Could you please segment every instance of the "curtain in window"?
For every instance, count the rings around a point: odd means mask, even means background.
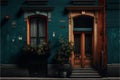
[[[46,29],[45,24],[45,19],[41,18],[32,18],[30,21],[31,25],[30,26],[30,37],[31,41],[30,39],[31,43],[30,41],[31,46],[35,47],[40,44],[44,42],[45,42],[46,33],[45,30],[46,32],[45,27]]]

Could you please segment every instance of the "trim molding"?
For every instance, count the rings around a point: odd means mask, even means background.
[[[120,68],[120,64],[118,63],[116,64],[107,64],[107,66],[112,66],[110,67],[119,66]]]

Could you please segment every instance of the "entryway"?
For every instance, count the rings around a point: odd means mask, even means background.
[[[94,39],[94,17],[89,15],[79,15],[74,17],[73,18],[73,32],[72,30],[73,36],[74,47],[74,51],[73,55],[74,53],[73,64],[72,62],[73,66],[74,67],[78,67],[85,68],[92,67],[93,61],[93,55],[94,51],[93,53],[94,41],[93,43]]]
[[[87,77],[89,70],[89,68],[94,70],[94,69],[101,73],[106,70],[107,60],[107,42],[106,33],[105,12],[105,8],[101,6],[96,7],[84,6],[78,6],[74,7],[72,6],[68,6],[67,9],[69,12],[69,41],[72,42],[73,42],[73,46],[75,47],[74,51],[72,53],[72,57],[71,55],[70,60],[73,70],[72,75],[75,74],[79,74],[83,75],[80,73],[81,69],[84,73],[84,71],[83,69],[87,70],[87,72],[82,74],[86,74]],[[74,72],[74,70],[76,71],[78,72]],[[77,75],[72,76],[73,77]]]
[[[69,41],[70,39],[73,43],[74,47],[74,51],[73,51],[71,60],[72,66],[72,73],[70,77],[74,78],[83,77],[101,77],[98,72],[98,71],[93,68],[93,66],[97,63],[95,63],[96,61],[97,49],[96,45],[97,47],[97,30],[96,15],[95,17],[94,13],[91,13],[87,12],[89,13],[82,11],[84,12],[79,13],[75,13],[73,15],[73,13],[71,14],[72,18],[70,18],[71,23],[69,28],[71,28],[73,29],[69,29]]]
[[[93,58],[92,60],[93,56],[91,55],[93,55],[92,48],[92,32],[77,32],[79,33],[75,32],[74,33],[74,67],[82,67],[83,68],[92,67],[92,62]]]

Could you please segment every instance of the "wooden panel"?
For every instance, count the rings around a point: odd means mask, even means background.
[[[85,65],[85,35],[84,31],[81,35],[81,63],[83,64],[81,64],[83,68]]]
[[[98,0],[99,5],[101,5],[105,6],[105,0]]]
[[[101,53],[103,49],[103,43],[104,45],[103,38],[103,28],[102,24],[103,26],[103,20],[102,19],[103,15],[101,10],[98,14],[98,27],[97,31],[98,29],[97,35],[98,33],[97,37],[98,36],[97,38],[98,42],[98,47],[97,45],[98,51],[97,51],[98,53],[97,58],[98,56],[97,61],[97,62],[100,66],[101,62],[101,56],[102,54]]]
[[[27,19],[27,44],[30,45],[30,26],[29,19]]]

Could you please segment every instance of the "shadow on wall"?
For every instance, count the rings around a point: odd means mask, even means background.
[[[24,13],[21,7],[16,14],[16,19],[21,18],[19,17],[23,16],[23,12]]]
[[[9,20],[9,16],[6,16],[5,18],[1,20],[1,27],[5,25],[8,21]]]

